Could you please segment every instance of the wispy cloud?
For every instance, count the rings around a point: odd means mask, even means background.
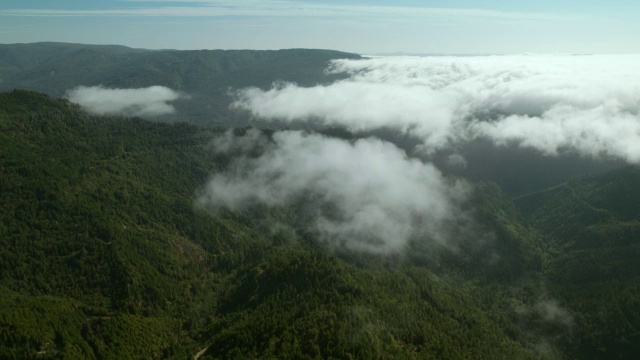
[[[449,247],[451,239],[446,225],[453,220],[463,218],[463,211],[456,205],[466,197],[467,184],[445,177],[433,165],[408,157],[406,153],[391,143],[372,138],[350,141],[293,131],[278,131],[270,139],[257,130],[250,130],[243,136],[239,137],[230,132],[213,141],[213,149],[218,152],[231,152],[237,155],[228,167],[214,175],[200,193],[198,203],[207,207],[239,209],[257,203],[273,206],[285,205],[301,201],[308,206],[312,229],[330,244],[346,246],[351,249],[377,253],[402,252],[409,241],[418,240],[434,245]],[[257,152],[259,157],[250,157]]]
[[[101,115],[110,114],[121,114],[133,116],[155,116],[174,113],[176,109],[167,102],[175,101],[180,98],[181,94],[163,86],[152,86],[147,88],[129,89],[112,89],[99,86],[90,87],[81,86],[67,91],[67,96],[70,101],[80,104],[84,109],[93,114]]]
[[[395,58],[377,58],[365,60],[336,60],[328,71],[349,74],[351,78],[329,85],[306,88],[291,84],[281,84],[269,90],[250,88],[238,92],[235,107],[248,110],[258,117],[292,122],[311,121],[332,126],[339,125],[358,131],[393,128],[422,140],[424,150],[430,152],[455,147],[478,138],[487,138],[499,145],[514,144],[552,156],[565,152],[573,152],[589,157],[611,156],[634,163],[640,163],[640,108],[638,104],[640,93],[640,71],[637,65],[640,56],[579,56],[528,55],[522,56]]]
[[[140,3],[139,8],[90,10],[78,9],[74,10],[46,9],[10,9],[0,11],[0,16],[133,16],[194,17],[213,17],[236,16],[263,17],[309,17],[334,18],[353,17],[357,18],[386,19],[401,18],[406,20],[411,19],[437,18],[452,19],[485,19],[510,21],[514,20],[523,21],[565,21],[573,17],[563,15],[544,13],[514,12],[481,9],[459,8],[410,7],[396,6],[368,6],[314,3],[304,3],[280,0],[248,1],[201,0],[195,1],[153,1],[153,3],[170,2],[174,6],[149,6],[145,4],[151,2],[143,0],[129,0],[125,2]],[[177,3],[184,3],[184,6],[176,6]]]

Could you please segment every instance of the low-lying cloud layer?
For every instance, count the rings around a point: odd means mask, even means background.
[[[346,73],[350,78],[329,85],[303,88],[293,84],[281,84],[267,91],[251,88],[239,91],[234,107],[250,111],[260,118],[292,122],[313,121],[326,125],[340,125],[355,131],[365,131],[391,127],[422,140],[424,151],[430,152],[451,147],[479,138],[487,138],[499,145],[513,144],[534,149],[546,155],[571,152],[590,157],[610,156],[634,163],[640,162],[640,66],[640,56],[633,55],[605,56],[522,55],[518,56],[455,57],[396,57],[333,61],[327,71],[334,73]]]
[[[235,159],[226,170],[215,175],[204,188],[198,201],[201,205],[236,209],[257,202],[271,206],[283,205],[302,200],[313,210],[313,226],[325,240],[353,249],[378,253],[399,252],[412,239],[425,239],[435,244],[447,242],[445,226],[459,215],[457,204],[466,192],[464,184],[444,177],[434,166],[407,157],[406,153],[390,143],[371,138],[358,140],[353,142],[295,131],[276,132],[271,140],[256,130],[250,130],[241,138],[229,133],[213,142],[214,151],[236,153]],[[258,157],[242,156],[256,149],[260,149]]]
[[[162,86],[153,86],[145,88],[127,89],[112,89],[99,86],[88,87],[80,86],[66,92],[70,101],[80,104],[84,109],[93,114],[101,115],[116,114],[120,114],[130,116],[156,116],[175,113],[175,109],[169,102],[179,99],[182,96],[177,92]]]

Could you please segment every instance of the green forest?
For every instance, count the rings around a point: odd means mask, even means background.
[[[193,358],[198,352],[202,359],[266,358],[324,359],[517,359],[630,358],[640,350],[640,269],[638,263],[640,231],[640,169],[628,166],[605,173],[578,177],[545,190],[513,198],[491,182],[474,182],[468,203],[482,227],[496,236],[481,246],[471,235],[456,252],[435,252],[416,243],[404,253],[387,257],[328,247],[303,228],[295,204],[276,207],[258,206],[242,210],[213,210],[195,205],[195,196],[204,182],[233,159],[210,151],[209,141],[227,129],[176,123],[155,122],[119,116],[93,118],[68,101],[25,90],[0,93],[0,359],[60,359]]]
[[[133,49],[123,46],[93,45],[58,43],[35,43],[31,44],[0,44],[0,91],[8,91],[16,88],[37,91],[56,97],[64,97],[67,91],[77,86],[104,86],[108,88],[141,88],[158,85],[188,94],[187,98],[177,100],[174,104],[180,115],[165,115],[161,119],[165,121],[186,121],[200,125],[219,126],[246,124],[247,118],[228,110],[231,99],[227,96],[230,89],[236,89],[252,86],[268,88],[275,82],[293,82],[306,86],[322,83],[329,83],[345,76],[344,74],[326,74],[325,70],[329,60],[342,58],[359,59],[361,55],[329,50],[302,49],[270,50],[194,50],[190,51]]]

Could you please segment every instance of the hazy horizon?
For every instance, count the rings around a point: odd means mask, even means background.
[[[39,0],[20,1],[10,0],[0,3],[0,43],[26,43],[48,41],[93,44],[113,44],[146,49],[265,49],[310,48],[332,49],[363,54],[469,54],[574,53],[610,54],[638,52],[636,35],[640,30],[640,26],[633,15],[640,10],[640,5],[627,0],[603,1],[568,1],[560,4],[548,0],[525,4],[500,1],[451,1],[444,7],[434,1],[353,0],[349,1],[267,0],[235,1],[211,0],[118,0],[52,2]]]

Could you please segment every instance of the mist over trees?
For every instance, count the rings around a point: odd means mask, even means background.
[[[189,358],[200,352],[203,358],[559,358],[633,358],[640,350],[638,240],[640,227],[637,110],[634,101],[635,57],[582,57],[372,58],[326,50],[238,51],[153,51],[113,46],[44,43],[0,46],[0,89],[28,88],[0,94],[0,358],[44,358]]]

